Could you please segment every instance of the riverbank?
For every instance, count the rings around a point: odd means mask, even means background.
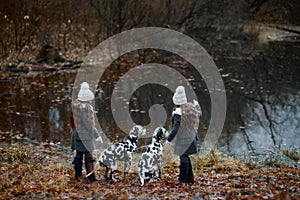
[[[102,179],[98,182],[89,182],[84,179],[77,181],[73,178],[74,173],[72,163],[73,153],[65,149],[52,148],[51,145],[38,145],[19,142],[16,141],[12,143],[2,142],[0,150],[0,187],[1,199],[180,199],[184,198],[207,199],[300,199],[300,169],[295,166],[288,167],[286,166],[263,166],[241,161],[225,155],[218,152],[214,152],[208,156],[200,158],[195,156],[192,158],[195,175],[195,184],[191,186],[175,185],[178,174],[178,163],[175,162],[163,167],[163,173],[162,180],[146,184],[141,188],[137,173],[129,173],[125,180],[121,180],[121,173],[117,174],[118,183],[103,179],[104,168],[99,168],[97,175]]]

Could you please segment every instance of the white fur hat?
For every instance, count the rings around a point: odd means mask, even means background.
[[[187,99],[184,87],[182,86],[178,86],[176,89],[175,94],[173,96],[173,103],[176,105],[182,105],[186,103],[187,103]]]
[[[89,84],[87,82],[83,82],[81,85],[80,92],[79,90],[78,96],[78,100],[83,101],[89,101],[94,99],[94,94],[89,88]]]

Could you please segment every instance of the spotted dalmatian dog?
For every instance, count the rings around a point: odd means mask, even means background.
[[[101,153],[97,163],[95,167],[94,166],[94,171],[100,165],[106,167],[106,171],[104,177],[108,179],[116,180],[113,176],[113,175],[117,168],[117,160],[122,161],[124,161],[123,179],[124,179],[131,166],[132,160],[132,153],[137,151],[137,147],[138,137],[146,134],[146,129],[139,125],[135,125],[131,130],[129,134],[122,142],[115,144],[112,145],[108,147]],[[108,174],[110,170],[110,175],[108,175]]]
[[[143,187],[145,180],[151,180],[156,174],[158,171],[158,175],[160,179],[161,177],[161,158],[163,154],[163,148],[161,142],[163,137],[168,137],[169,133],[165,128],[161,127],[157,127],[154,132],[152,138],[152,144],[148,145],[144,152],[141,156],[141,158],[138,164],[138,171],[141,183],[141,187],[142,185]]]

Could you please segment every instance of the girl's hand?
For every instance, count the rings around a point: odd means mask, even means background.
[[[197,100],[193,100],[193,104],[196,106],[200,104],[199,103]]]
[[[98,142],[104,143],[103,142],[102,137],[100,136],[95,140]]]

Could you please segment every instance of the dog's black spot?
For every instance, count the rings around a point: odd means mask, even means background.
[[[137,137],[133,136],[129,137],[128,136],[128,140],[133,144],[137,142]]]
[[[145,173],[145,178],[146,176],[145,180],[148,181],[153,177],[155,176],[155,171],[153,170],[151,170]]]
[[[143,154],[142,157],[143,160],[147,160],[151,157],[149,155],[145,154]]]
[[[158,142],[154,143],[154,146],[159,148],[160,147],[160,143],[156,143]]]
[[[160,143],[161,140],[163,136],[163,130],[161,127],[155,134],[153,137],[154,138],[156,142]]]

